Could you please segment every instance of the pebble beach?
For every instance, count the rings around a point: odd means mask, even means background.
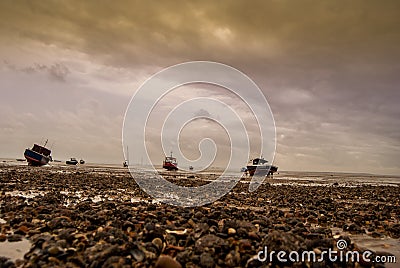
[[[89,166],[69,167],[60,165],[47,167],[31,167],[24,165],[2,164],[0,170],[0,267],[399,267],[394,263],[376,263],[357,261],[324,260],[320,262],[305,261],[283,262],[275,256],[261,261],[257,254],[267,248],[276,251],[314,252],[317,257],[329,249],[339,251],[337,241],[346,241],[346,247],[341,251],[373,252],[373,256],[395,256],[398,264],[400,256],[400,181],[398,177],[340,174],[300,174],[283,172],[265,180],[259,190],[249,193],[247,179],[241,180],[232,191],[216,202],[201,207],[185,208],[166,205],[153,199],[140,189],[127,169]],[[166,174],[169,180],[183,186],[194,186],[207,183],[211,176],[178,174]]]

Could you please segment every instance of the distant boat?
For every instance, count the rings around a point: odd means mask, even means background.
[[[261,157],[262,158],[256,158],[250,161],[247,166],[247,172],[248,172],[250,176],[257,175],[265,176],[266,175],[273,175],[273,173],[277,172],[278,168],[277,166],[270,165],[269,166],[268,161]]]
[[[164,161],[163,162],[163,168],[169,170],[178,170],[177,163],[177,162],[176,158],[172,156],[172,152],[171,151],[171,156],[166,156]]]
[[[85,165],[85,161],[82,159],[78,162],[83,165],[84,163]]]
[[[68,160],[67,159],[66,164],[71,165],[77,165],[78,164],[78,160],[77,162],[76,158],[70,158],[70,160]]]
[[[189,166],[189,170],[193,171],[192,170],[194,169],[193,166]]]
[[[35,143],[31,150],[29,148],[25,150],[24,156],[30,166],[42,166],[48,164],[49,161],[52,161],[51,152],[52,151],[46,148],[46,146],[48,141],[47,139],[45,143],[43,146],[36,144]]]
[[[128,145],[127,147],[127,159],[125,159],[125,161],[123,163],[123,167],[128,167],[129,165],[128,158],[129,160],[129,154]]]

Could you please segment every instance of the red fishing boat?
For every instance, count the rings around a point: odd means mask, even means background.
[[[172,151],[170,156],[166,156],[164,161],[163,162],[163,168],[169,170],[178,170],[177,163],[177,162],[176,158],[172,156]]]

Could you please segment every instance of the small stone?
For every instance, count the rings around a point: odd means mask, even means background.
[[[3,234],[0,234],[0,242],[4,242],[7,238],[7,236]]]
[[[322,252],[319,248],[315,248],[313,249],[314,253],[316,253],[318,255],[322,253]]]
[[[60,264],[60,260],[59,260],[55,257],[50,256],[49,258],[48,256],[48,261],[53,263]]]
[[[246,239],[243,239],[239,241],[239,248],[240,252],[244,252],[248,250],[251,250],[252,248],[251,242],[250,241]]]
[[[9,235],[7,238],[9,242],[17,242],[22,241],[23,237],[22,235],[16,234],[12,234],[14,235]]]
[[[130,252],[132,256],[136,261],[141,262],[144,260],[145,256],[144,252],[139,249],[132,249],[134,250],[130,250],[132,251]]]
[[[315,217],[311,215],[308,217],[307,218],[307,223],[316,224],[318,223],[318,219]]]
[[[163,242],[160,238],[156,237],[158,238],[155,238],[152,240],[152,244],[156,246],[158,250],[162,250],[163,246]]]
[[[228,233],[229,235],[233,235],[236,234],[236,230],[233,228],[228,228]]]
[[[371,236],[374,238],[380,238],[384,236],[382,234],[375,231],[371,233]]]
[[[56,244],[58,246],[62,248],[67,248],[68,246],[67,241],[63,239],[61,239],[57,241]]]
[[[252,231],[248,233],[248,237],[254,240],[260,240],[260,238],[256,232]]]
[[[60,251],[59,247],[55,246],[53,246],[47,249],[47,250],[49,254],[53,255],[57,255]]]
[[[347,229],[347,231],[351,232],[352,233],[361,233],[363,232],[362,228],[358,225],[354,223],[353,223],[349,225]]]
[[[200,266],[206,268],[211,268],[215,267],[215,263],[213,257],[208,253],[205,252],[200,255]]]
[[[196,225],[196,224],[192,219],[190,219],[189,218],[188,223],[193,229]]]
[[[196,217],[194,218],[201,219],[203,217],[203,213],[199,211],[197,211],[194,216]]]
[[[152,223],[149,223],[145,224],[144,228],[148,231],[153,231],[155,229],[155,225]]]
[[[212,248],[210,247],[217,248],[222,248],[227,246],[228,244],[225,240],[221,238],[211,234],[208,234],[198,239],[195,243],[195,248],[194,246],[195,252],[201,253],[204,252],[206,248]]]
[[[237,252],[233,250],[227,254],[224,261],[227,266],[230,267],[237,267],[239,265],[240,261],[240,254]]]
[[[35,225],[41,222],[41,221],[42,220],[38,219],[34,218],[36,219],[32,219],[31,223],[32,221],[32,224],[36,224]]]
[[[191,252],[186,251],[182,251],[180,252],[176,255],[176,259],[178,262],[186,264],[187,263],[192,261],[192,257],[190,253]]]
[[[168,255],[160,255],[155,265],[155,268],[182,268],[181,264],[174,259]]]
[[[16,260],[15,261],[15,265],[18,267],[22,267],[23,263],[24,265],[24,260],[18,259]]]
[[[29,229],[27,226],[23,225],[19,227],[18,228],[14,233],[17,234],[26,235],[24,234],[28,233]]]
[[[12,268],[16,267],[13,261],[8,258],[1,256],[0,257],[0,267],[8,268]]]

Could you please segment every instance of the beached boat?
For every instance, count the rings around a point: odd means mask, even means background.
[[[169,170],[178,170],[177,163],[177,162],[176,158],[172,156],[172,152],[171,151],[171,156],[166,156],[164,161],[163,162],[163,168]]]
[[[262,158],[257,158],[250,160],[250,161],[247,166],[247,172],[248,172],[250,176],[256,175],[261,176],[269,175],[273,175],[273,173],[277,172],[278,168],[277,166],[271,165],[268,164],[268,161],[261,157]]]
[[[85,161],[82,159],[80,159],[79,163],[83,165],[84,163],[85,165]]]
[[[31,150],[29,148],[25,150],[24,155],[29,165],[34,166],[42,166],[48,164],[49,161],[52,161],[51,153],[51,149],[50,151],[46,146],[48,141],[47,139],[45,143],[43,146],[36,144],[35,143]]]
[[[78,160],[77,162],[76,158],[70,158],[70,160],[68,160],[67,159],[66,164],[71,165],[77,165],[78,164]]]
[[[128,158],[129,160],[129,149],[127,145],[126,155],[127,153],[127,159],[125,159],[125,161],[123,163],[123,167],[128,167],[129,165]]]

